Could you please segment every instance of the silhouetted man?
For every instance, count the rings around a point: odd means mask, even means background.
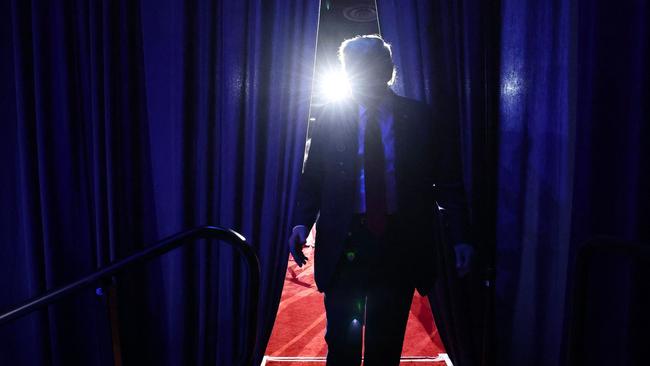
[[[423,295],[431,289],[435,276],[434,208],[436,199],[448,212],[448,234],[455,243],[463,243],[466,221],[457,146],[449,142],[456,139],[439,134],[439,124],[426,104],[395,95],[390,89],[395,73],[390,46],[377,36],[359,36],[343,42],[339,50],[339,56],[349,81],[353,99],[346,103],[331,103],[318,118],[312,134],[310,148],[300,181],[293,220],[293,232],[289,239],[290,252],[301,267],[307,260],[302,251],[310,227],[317,220],[315,255],[315,278],[319,291],[324,292],[327,321],[326,341],[328,345],[327,364],[335,366],[359,365],[361,361],[362,329],[365,324],[365,365],[398,365],[414,287]],[[457,266],[461,275],[469,270],[472,252],[468,244],[457,244],[456,248]]]

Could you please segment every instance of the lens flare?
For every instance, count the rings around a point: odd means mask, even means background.
[[[343,71],[331,71],[326,73],[321,77],[320,84],[321,93],[327,102],[336,102],[350,97],[350,87],[346,76]]]

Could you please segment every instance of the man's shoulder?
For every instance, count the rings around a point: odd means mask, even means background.
[[[392,93],[395,108],[413,113],[421,114],[430,113],[431,108],[427,103],[411,98]]]
[[[411,116],[411,119],[415,120],[428,121],[432,120],[432,110],[429,105],[421,101],[414,99],[406,97],[393,93],[393,101],[394,111],[396,115],[400,115]]]

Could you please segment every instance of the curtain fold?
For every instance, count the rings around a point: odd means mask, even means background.
[[[648,5],[641,1],[550,1],[538,3],[502,0],[499,142],[497,285],[498,363],[535,365],[566,364],[567,326],[570,316],[571,294],[575,270],[575,254],[584,240],[604,234],[632,241],[648,241],[647,219],[649,212],[647,155],[648,87]],[[589,326],[600,331],[582,340],[588,352],[587,364],[606,363],[608,359],[624,363],[639,356],[639,349],[619,338],[606,346],[597,339],[609,339],[619,331],[632,331],[623,320],[635,317],[634,299],[621,296],[613,308],[606,301],[590,300],[590,309],[616,319],[610,323],[594,318]],[[611,264],[597,271],[621,289],[632,285],[621,273],[611,273],[622,264],[612,255]],[[616,324],[615,329],[608,328],[607,324]]]
[[[7,103],[16,107],[3,112],[2,135],[15,147],[2,156],[13,167],[2,175],[3,186],[9,188],[3,205],[9,225],[3,226],[2,261],[2,298],[0,306],[4,308],[80,277],[155,238],[151,217],[143,214],[152,208],[147,124],[142,87],[140,40],[132,35],[139,30],[137,7],[130,2],[88,3],[15,1],[8,4],[9,38],[3,46],[11,64],[1,70],[9,75]],[[104,301],[90,290],[1,329],[0,364],[109,364],[111,359],[110,338]]]
[[[261,320],[256,357],[260,361],[271,331],[281,293],[287,261],[288,222],[295,185],[301,166],[307,125],[318,16],[318,1],[295,2],[291,1],[197,2],[157,1],[142,3],[145,64],[154,66],[146,70],[149,117],[157,126],[150,130],[156,201],[167,207],[158,210],[157,220],[161,233],[170,233],[184,227],[213,222],[239,231],[258,248],[262,267]],[[184,351],[171,355],[178,365],[188,362],[229,364],[233,361],[231,351],[240,349],[241,340],[227,338],[229,334],[239,334],[243,300],[233,284],[243,273],[238,261],[232,260],[232,250],[201,247],[194,251],[163,259],[171,270],[163,275],[170,307],[166,312],[183,309],[201,331],[192,335],[183,317],[174,317],[169,324],[174,333],[186,334]],[[219,340],[217,352],[204,359],[192,357],[202,354],[201,345],[213,344]],[[181,284],[196,280],[202,286],[195,288],[184,288]],[[193,317],[192,313],[197,306],[207,310]],[[160,34],[170,33],[162,42]],[[174,341],[172,337],[166,347],[171,347]]]
[[[574,155],[574,117],[571,110],[575,95],[571,79],[574,66],[572,59],[573,9],[569,2],[556,1],[524,5],[520,2],[503,0],[502,7],[501,48],[499,142],[499,173],[497,241],[497,338],[499,342],[498,362],[504,364],[521,364],[542,365],[559,364],[559,341],[562,337],[564,302],[567,280]]]
[[[574,14],[577,23],[574,78],[576,86],[575,105],[575,156],[571,221],[571,236],[569,284],[578,276],[574,269],[575,257],[585,242],[598,236],[615,237],[616,241],[630,245],[634,242],[650,245],[650,228],[647,224],[650,213],[650,157],[649,130],[650,71],[647,66],[650,62],[650,29],[648,25],[650,10],[647,1],[625,1],[617,3],[605,0],[591,2],[579,2]],[[644,305],[648,303],[644,287],[650,279],[645,263],[640,263],[632,276],[626,276],[629,270],[625,265],[643,257],[626,258],[612,253],[603,253],[602,257],[597,257],[589,278],[594,290],[587,298],[587,314],[606,314],[606,320],[596,316],[590,318],[599,320],[586,324],[582,330],[585,337],[577,342],[584,348],[568,350],[567,331],[560,346],[562,360],[568,351],[582,352],[584,364],[612,363],[629,364],[642,364],[648,357],[648,348],[640,343],[642,329],[647,329],[649,322]],[[565,324],[582,314],[571,314],[572,297],[570,292],[566,299]],[[602,352],[595,353],[588,350],[602,348]]]
[[[2,92],[2,168],[9,173],[1,177],[3,206],[0,251],[0,309],[70,281],[165,236],[203,223],[230,227],[242,233],[257,249],[262,267],[262,287],[256,359],[261,360],[279,302],[287,261],[288,216],[301,166],[307,126],[319,7],[318,0],[301,1],[81,1],[26,2],[16,1],[2,5]],[[117,278],[121,343],[124,364],[232,364],[242,350],[246,300],[240,287],[247,284],[242,263],[229,248],[201,242]],[[104,298],[89,292],[0,329],[0,363],[16,365],[112,364],[110,333]]]

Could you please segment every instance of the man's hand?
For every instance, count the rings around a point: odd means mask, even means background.
[[[459,243],[454,246],[456,261],[456,267],[459,277],[465,277],[469,272],[471,268],[473,259],[475,252],[473,246],[465,243]]]
[[[289,247],[290,252],[298,266],[301,267],[307,262],[307,258],[304,254],[302,250],[303,246],[305,245],[308,234],[307,227],[300,225],[293,228],[292,234],[290,236],[288,241]]]

